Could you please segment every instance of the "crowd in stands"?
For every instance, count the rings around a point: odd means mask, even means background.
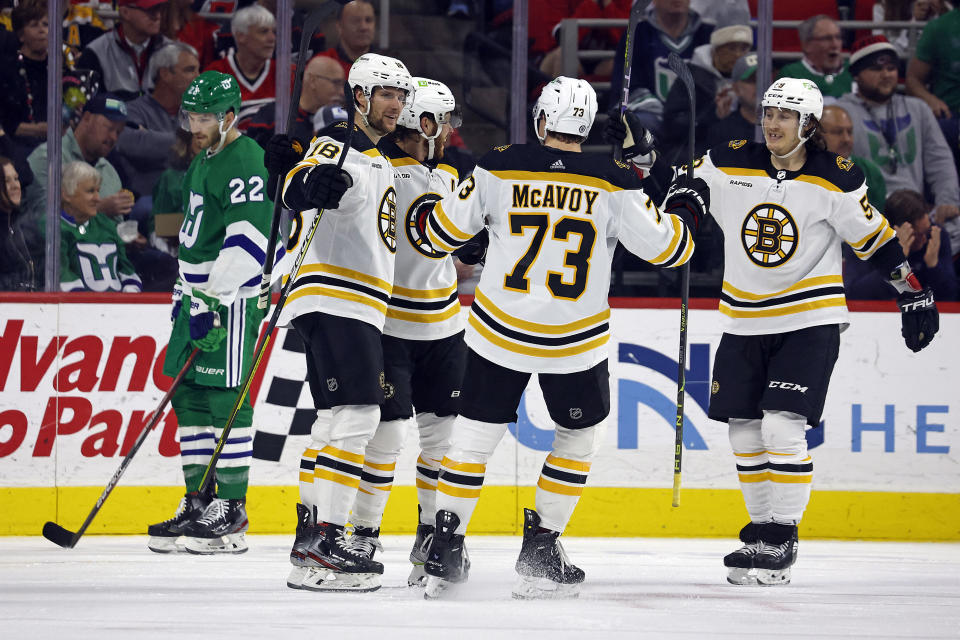
[[[176,276],[177,237],[157,218],[181,212],[180,181],[197,148],[179,121],[180,96],[196,74],[211,68],[235,76],[242,90],[239,129],[264,145],[275,130],[277,69],[276,0],[115,0],[116,18],[108,21],[97,14],[111,5],[70,2],[64,10],[64,125],[62,141],[61,264],[63,290],[170,291]],[[804,77],[819,86],[827,104],[819,125],[830,150],[853,160],[866,176],[870,202],[890,219],[921,281],[935,289],[938,300],[957,300],[957,255],[960,251],[960,50],[953,45],[954,32],[960,31],[960,10],[941,0],[818,0],[804,3],[775,3],[773,18],[803,20],[797,29],[774,29],[775,62],[774,77]],[[732,139],[754,139],[757,134],[757,99],[769,82],[759,80],[756,35],[757,0],[651,0],[635,33],[628,106],[656,136],[660,152],[672,165],[683,162],[690,119],[695,121],[697,155]],[[0,16],[0,162],[5,178],[0,201],[0,290],[43,290],[47,207],[47,50],[49,29],[46,0],[0,0],[7,7]],[[352,61],[367,51],[376,51],[377,2],[354,0],[337,8],[334,46],[319,32],[311,40],[291,131],[303,141],[334,120],[345,118],[342,87]],[[562,74],[559,24],[564,18],[629,18],[632,0],[529,0],[530,67],[547,78]],[[610,87],[599,94],[607,107],[617,107],[622,92],[625,27],[578,28],[578,50],[608,50],[609,57],[582,59],[577,74]],[[487,29],[510,29],[512,0],[453,0],[442,12],[455,19],[475,19]],[[851,258],[846,286],[849,299],[893,298],[893,294]],[[673,51],[689,62],[696,89],[696,110],[693,114],[665,59]],[[845,29],[839,18],[915,21],[917,28]],[[298,52],[306,9],[295,8],[291,52]],[[721,263],[718,257],[694,262],[694,270]],[[100,249],[76,251],[96,237]]]

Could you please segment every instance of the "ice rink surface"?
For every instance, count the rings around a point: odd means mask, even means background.
[[[733,540],[572,538],[564,542],[570,559],[586,571],[587,577],[580,599],[560,601],[515,601],[510,596],[519,537],[467,537],[473,566],[469,580],[450,600],[424,602],[421,590],[406,587],[407,555],[413,536],[384,536],[386,573],[381,591],[365,594],[310,593],[286,588],[290,537],[250,536],[250,552],[237,556],[205,557],[153,554],[146,549],[146,537],[87,537],[72,550],[61,549],[42,538],[0,538],[0,638],[7,640],[102,638],[300,638],[456,640],[475,638],[653,638],[658,639],[787,638],[960,638],[960,544],[917,544],[802,540],[791,586],[781,587],[736,587],[725,583],[721,557],[737,546]]]

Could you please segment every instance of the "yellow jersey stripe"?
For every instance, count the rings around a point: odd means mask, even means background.
[[[724,314],[732,318],[751,318],[784,316],[831,307],[842,307],[846,304],[844,295],[838,295],[823,300],[796,304],[778,308],[749,310],[735,310],[731,308],[723,301],[720,302],[719,311]]]
[[[368,461],[364,461],[364,466],[380,471],[389,472],[395,471],[396,463],[375,463]]]
[[[831,182],[817,176],[805,175],[799,175],[794,179],[798,181],[813,184],[834,192],[842,192],[842,190]]]
[[[546,491],[557,494],[569,496],[580,496],[584,490],[582,486],[575,487],[561,484],[547,480],[541,476],[538,481],[538,487]]]
[[[404,158],[389,158],[391,165],[395,167],[399,167],[415,165],[422,164],[417,160],[410,157],[406,157]]]
[[[370,157],[378,157],[382,155],[376,147],[373,148],[362,152],[360,152],[364,155]]]
[[[476,463],[460,462],[454,461],[446,457],[444,457],[442,461],[442,466],[450,470],[457,471],[461,471],[471,473],[485,473],[485,463]]]
[[[299,476],[299,482],[312,483],[314,480],[314,471],[300,471]]]
[[[765,170],[734,167],[718,167],[716,168],[727,175],[742,176],[752,176],[769,177]]]
[[[512,170],[490,171],[491,174],[503,180],[510,181],[536,181],[556,183],[556,182],[569,183],[578,187],[588,187],[609,192],[623,191],[623,189],[604,180],[595,177],[557,172],[543,172]]]
[[[888,224],[881,231],[880,236],[867,251],[861,251],[855,248],[854,251],[857,256],[863,258],[867,258],[874,254],[877,250],[895,236],[895,231]]]
[[[308,273],[325,273],[342,277],[348,278],[374,286],[390,294],[393,289],[392,283],[386,281],[359,271],[340,266],[322,263],[315,263],[302,265],[298,275],[302,275]]]
[[[420,489],[433,490],[437,490],[437,485],[426,481],[418,477],[416,480],[416,488]]]
[[[842,276],[838,275],[829,275],[825,276],[818,276],[804,279],[785,289],[777,292],[766,294],[758,294],[744,291],[735,287],[725,280],[722,285],[722,291],[732,296],[746,300],[759,301],[777,297],[802,289],[827,285],[843,285]]]
[[[318,467],[315,471],[315,477],[320,479],[325,480],[346,486],[355,489],[359,488],[360,479],[358,477],[345,475],[331,471],[328,469]]]
[[[534,357],[560,358],[588,352],[605,344],[609,341],[609,333],[604,334],[588,342],[570,347],[553,349],[532,347],[507,341],[491,331],[477,319],[472,313],[469,317],[469,324],[488,341],[497,346],[511,352]]]
[[[586,473],[590,471],[591,463],[587,462],[577,461],[555,457],[553,454],[549,454],[546,460],[546,463],[554,466],[570,470]]]
[[[320,451],[315,449],[308,448],[304,452],[301,457],[306,458],[315,459]]]
[[[441,480],[438,484],[436,490],[441,493],[454,497],[463,498],[480,498],[481,488],[463,488],[454,486],[447,484]]]
[[[449,218],[443,209],[442,202],[437,202],[433,209],[433,213],[437,221],[446,233],[455,239],[465,242],[473,237],[473,235],[460,230]]]
[[[459,302],[453,302],[449,308],[440,313],[426,314],[403,311],[393,308],[387,308],[386,317],[410,322],[425,323],[434,323],[444,321],[456,316],[460,311],[460,306]]]
[[[765,471],[758,474],[749,474],[739,473],[738,476],[740,482],[745,483],[756,483],[765,481],[770,479],[769,476],[769,472]]]
[[[455,284],[449,287],[441,289],[414,289],[396,286],[392,287],[392,295],[400,296],[409,298],[420,299],[433,299],[437,298],[442,299],[450,296],[458,290]]]
[[[459,180],[459,174],[456,168],[448,164],[444,163],[439,163],[435,169],[443,171],[451,175],[455,179]]]
[[[745,453],[734,452],[734,455],[738,457],[754,457],[759,456],[767,452],[763,451],[757,451],[759,452]]]
[[[785,475],[772,471],[769,474],[769,478],[772,482],[790,484],[808,484],[812,482],[812,475]]]
[[[291,303],[300,298],[312,295],[318,295],[346,300],[363,304],[371,307],[385,315],[387,311],[387,305],[379,300],[361,294],[350,291],[345,291],[318,286],[308,286],[297,289],[287,298],[287,303]]]
[[[556,325],[545,324],[528,321],[517,318],[506,313],[497,307],[478,288],[475,292],[475,298],[488,313],[501,322],[514,328],[522,329],[528,332],[553,335],[571,333],[594,326],[608,320],[610,316],[610,309],[608,308],[594,315],[568,324]]]
[[[324,454],[341,460],[359,465],[364,465],[364,455],[343,450],[327,445],[320,452]]]
[[[427,242],[436,250],[447,253],[451,253],[456,250],[456,248],[448,244],[433,231],[433,230],[428,223],[425,230]]]
[[[677,245],[680,241],[682,237],[682,230],[679,226],[683,224],[679,217],[675,215],[670,215],[669,218],[673,226],[674,232],[674,236],[666,250],[648,261],[653,264],[659,264],[663,262],[673,255]]]

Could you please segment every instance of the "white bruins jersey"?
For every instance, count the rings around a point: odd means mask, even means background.
[[[851,245],[859,259],[869,259],[883,244],[895,239],[895,233],[882,214],[869,205],[863,173],[851,162],[830,152],[810,152],[801,171],[775,170],[770,161],[770,153],[763,144],[738,140],[713,149],[695,163],[695,175],[704,179],[710,187],[711,212],[724,234],[725,267],[719,310],[725,317],[725,331],[742,335],[773,334],[833,323],[846,327],[848,319],[842,277],[841,239]]]
[[[426,232],[432,247],[449,253],[487,226],[491,237],[486,260],[467,322],[466,343],[480,356],[510,369],[527,372],[567,373],[588,369],[608,358],[609,316],[608,295],[612,257],[618,238],[633,254],[658,266],[675,267],[689,260],[695,245],[680,217],[663,213],[640,188],[640,179],[632,169],[605,156],[559,150],[534,144],[498,147],[482,158],[472,176],[435,206],[427,221]]]
[[[282,326],[304,313],[317,312],[360,320],[382,330],[392,289],[395,255],[397,248],[396,198],[392,166],[361,130],[355,129],[343,167],[354,183],[344,194],[337,209],[324,211],[279,320]],[[313,140],[304,158],[286,176],[283,191],[285,197],[292,176],[301,171],[307,171],[322,163],[337,163],[347,132],[347,122],[337,122],[319,133]],[[285,282],[297,254],[317,213],[317,208],[296,213],[287,245],[287,253],[277,267]]]
[[[440,163],[433,169],[411,157],[393,142],[386,141],[379,146],[393,166],[397,197],[398,230],[397,235],[397,250],[392,293],[388,305],[386,322],[383,329],[385,335],[414,340],[436,340],[454,335],[461,330],[456,272],[452,256],[435,250],[427,243],[418,230],[418,216],[426,215],[431,205],[453,191],[458,181],[458,171],[448,164]]]

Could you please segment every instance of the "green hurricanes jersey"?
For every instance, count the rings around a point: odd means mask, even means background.
[[[110,291],[139,292],[142,288],[141,281],[128,257],[116,229],[116,223],[101,213],[80,224],[65,212],[61,212],[60,226],[61,232],[60,255],[60,286],[62,291],[86,291],[105,292]]]

